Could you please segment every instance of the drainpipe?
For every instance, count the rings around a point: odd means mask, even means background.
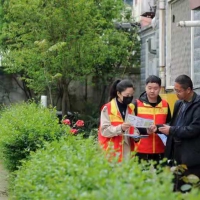
[[[200,27],[200,21],[180,21],[177,25],[177,26],[182,27]]]
[[[165,93],[165,86],[166,82],[165,77],[166,73],[165,75],[165,0],[159,0],[159,75],[160,77],[162,82],[161,87],[161,93]]]

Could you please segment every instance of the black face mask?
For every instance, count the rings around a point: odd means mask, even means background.
[[[131,103],[133,99],[133,96],[128,97],[124,97],[123,95],[123,99],[122,103],[126,105],[127,105]]]

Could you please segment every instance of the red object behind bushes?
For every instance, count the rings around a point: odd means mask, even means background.
[[[70,133],[75,134],[77,134],[79,130],[80,129],[76,129],[76,126],[78,128],[79,127],[83,127],[84,125],[84,121],[82,120],[78,120],[72,127],[70,130]],[[71,121],[69,119],[65,119],[61,122],[64,124],[70,126],[71,125]]]
[[[76,129],[72,129],[69,131],[73,134],[79,133],[78,132],[78,130]]]
[[[78,127],[83,127],[84,125],[84,121],[83,120],[79,120],[74,124]]]
[[[64,123],[62,124],[71,125],[71,123],[69,119],[66,119],[62,121]]]

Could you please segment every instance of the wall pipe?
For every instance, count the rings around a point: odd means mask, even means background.
[[[159,0],[159,75],[161,79],[162,82],[161,87],[161,93],[164,93],[165,91],[166,80],[165,79],[166,74],[165,71],[165,0]]]
[[[182,21],[178,22],[177,26],[180,27],[200,27],[200,21]]]

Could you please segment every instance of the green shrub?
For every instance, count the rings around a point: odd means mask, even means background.
[[[11,171],[16,170],[20,164],[21,160],[27,158],[31,152],[43,146],[44,141],[52,141],[58,138],[66,132],[66,126],[59,125],[55,110],[53,109],[42,108],[41,106],[33,102],[31,103],[23,103],[9,106],[4,109],[1,114],[0,121],[0,156],[7,168]]]
[[[172,190],[173,186],[171,182],[172,176],[168,170],[166,170],[162,173],[158,174],[154,171],[141,171],[141,166],[132,160],[123,163],[107,162],[104,157],[100,152],[92,139],[83,139],[79,136],[75,137],[68,137],[58,142],[53,142],[47,145],[47,148],[38,150],[20,169],[16,173],[15,179],[12,183],[12,189],[10,195],[11,199],[16,200],[89,200],[123,200],[127,199],[134,200],[160,200],[164,199],[173,200],[193,199],[194,200],[200,199],[191,193],[184,196],[180,193],[173,193]]]

